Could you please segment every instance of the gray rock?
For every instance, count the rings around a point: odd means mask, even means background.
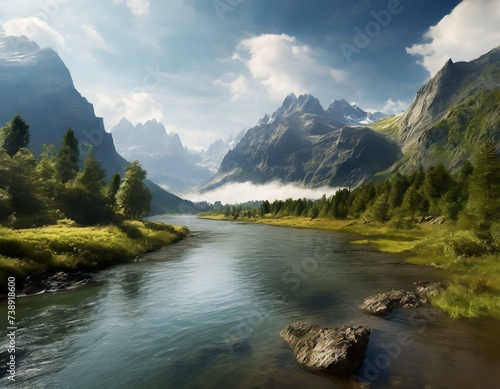
[[[389,292],[382,293],[366,298],[360,307],[364,312],[375,315],[386,315],[395,309],[400,308],[416,308],[426,303],[427,302],[426,298],[416,293],[402,290],[393,290]]]
[[[300,321],[297,321],[283,329],[280,333],[280,335],[294,351],[297,362],[304,367],[318,372],[327,373],[342,378],[347,377],[357,372],[361,366],[365,357],[371,330],[363,327],[353,327],[345,325],[340,328],[322,328],[318,325]]]
[[[415,283],[416,287],[416,292],[422,297],[433,297],[439,294],[445,290],[445,286],[442,283],[438,282],[434,283],[430,282],[418,282],[420,283]]]

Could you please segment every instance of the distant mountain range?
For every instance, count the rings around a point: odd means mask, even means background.
[[[139,160],[151,179],[165,188],[176,193],[183,193],[203,184],[217,171],[222,160],[229,150],[233,148],[242,137],[244,132],[226,141],[219,139],[210,145],[208,149],[200,152],[189,150],[184,146],[179,135],[175,133],[168,134],[163,124],[155,119],[150,120],[145,123],[139,123],[135,126],[125,118],[122,118],[119,123],[111,128],[114,143],[119,154],[127,160]]]
[[[92,144],[95,158],[101,161],[109,176],[115,172],[123,172],[127,162],[116,152],[112,136],[105,131],[102,118],[96,117],[93,107],[75,88],[69,71],[55,51],[48,48],[42,49],[35,43],[24,37],[6,37],[0,39],[0,126],[12,119],[13,115],[20,114],[30,126],[31,139],[28,147],[36,152],[40,152],[43,144],[60,146],[63,135],[69,127],[73,128],[83,150],[89,150],[84,144]],[[156,213],[175,212],[187,212],[194,209],[193,204],[165,191],[149,180],[147,184],[153,193],[152,211]]]
[[[190,151],[184,146],[178,134],[168,134],[163,124],[153,120],[134,126],[124,117],[111,131],[118,153],[128,160],[139,160],[146,169],[153,180],[168,189],[176,193],[182,193],[204,184],[219,170],[226,155],[238,145],[245,135],[245,131],[240,132],[237,136],[226,141],[219,139],[210,145],[208,149],[200,152]],[[310,95],[297,96],[290,94],[279,109],[270,116],[266,114],[259,122],[258,126],[271,126],[283,122],[286,118],[308,114],[321,117],[321,121],[340,128],[346,125],[356,126],[373,123],[387,116],[380,112],[371,114],[344,100],[335,100],[325,112],[318,99]],[[328,179],[330,184],[335,185],[345,180],[337,178],[349,175],[348,168],[339,166]],[[291,176],[276,169],[268,172],[269,179],[289,180]],[[373,169],[386,169],[387,161],[384,165],[372,164],[369,160],[366,167],[371,173]],[[315,144],[319,143],[329,147],[330,138],[321,140],[314,136],[310,140]],[[378,147],[381,138],[374,133],[372,147]],[[256,180],[260,182],[260,178],[243,175],[240,180]],[[359,171],[365,168],[361,165],[355,167],[364,180],[367,173]],[[369,130],[355,135],[361,138],[370,137]],[[346,129],[339,140],[346,141],[345,136],[349,133]],[[371,152],[367,151],[360,159],[360,162]],[[304,147],[304,143],[296,143],[296,147]],[[361,141],[357,138],[348,141],[357,142]],[[344,155],[337,163],[343,163]],[[299,173],[294,171],[294,177],[298,177]],[[315,150],[315,155],[320,155],[319,150]],[[241,149],[236,149],[235,153],[241,153]],[[319,169],[326,169],[322,163]],[[295,122],[295,127],[303,125]],[[353,179],[353,184],[357,183],[358,179]],[[316,181],[316,175],[311,181]]]
[[[148,176],[163,187],[176,193],[180,193],[199,185],[210,177],[213,172],[197,164],[198,156],[194,156],[184,147],[178,134],[168,134],[163,124],[155,120],[151,120],[144,123],[139,123],[135,126],[123,117],[120,122],[111,129],[116,148],[120,155],[128,160],[139,160],[144,168],[148,171]]]
[[[313,187],[322,185],[352,187],[400,170],[406,172],[422,167],[426,168],[441,163],[454,171],[467,160],[473,159],[475,150],[488,136],[494,140],[498,148],[500,141],[500,51],[498,47],[475,61],[455,63],[448,61],[440,72],[418,91],[415,100],[404,114],[384,118],[383,113],[370,114],[343,100],[333,102],[328,109],[324,110],[318,100],[310,95],[296,96],[292,94],[286,97],[281,107],[271,115],[266,114],[257,125],[249,130],[237,146],[225,156],[217,173],[201,190],[211,190],[230,182],[246,182],[263,183],[275,180],[300,184]]]
[[[313,187],[325,185],[351,187],[400,171],[408,172],[421,166],[428,167],[441,162],[453,170],[474,157],[475,149],[489,136],[500,145],[500,48],[496,48],[474,61],[454,63],[450,60],[431,80],[418,91],[415,100],[403,115],[387,117],[381,112],[369,113],[344,100],[334,100],[326,110],[314,96],[289,94],[275,113],[265,115],[255,126],[226,141],[218,139],[206,150],[196,152],[185,148],[178,134],[168,134],[162,123],[152,120],[134,125],[124,118],[107,134],[102,119],[95,116],[93,106],[75,89],[69,71],[55,51],[41,48],[24,37],[0,38],[0,123],[6,122],[19,112],[31,127],[30,148],[39,153],[43,144],[59,145],[66,130],[72,126],[82,145],[92,144],[96,158],[101,160],[109,176],[115,171],[122,172],[128,160],[139,159],[154,181],[176,192],[183,192],[198,186],[204,192],[232,182],[264,183],[276,180]],[[147,182],[153,193],[153,212],[184,212],[194,210],[193,204],[167,192],[152,182]]]

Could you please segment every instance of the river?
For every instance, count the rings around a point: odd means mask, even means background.
[[[296,365],[292,351],[279,337],[280,329],[296,320],[305,320],[329,327],[337,327],[346,323],[368,326],[373,330],[364,366],[360,369],[359,380],[372,383],[369,388],[500,388],[500,334],[498,322],[491,320],[453,320],[431,308],[397,311],[386,318],[372,317],[360,312],[358,306],[367,295],[396,288],[412,288],[412,282],[441,280],[445,275],[434,269],[400,264],[401,256],[378,253],[367,247],[351,245],[347,235],[326,231],[291,229],[259,225],[201,220],[193,216],[153,217],[167,223],[186,225],[192,230],[193,236],[177,244],[140,257],[138,261],[104,270],[96,275],[92,284],[69,291],[17,299],[17,374],[15,384],[10,385],[3,370],[0,385],[16,388],[122,388],[126,389],[175,388],[356,388],[351,382],[317,376]],[[1,340],[7,345],[6,323],[0,333]],[[1,303],[0,318],[6,318],[6,303]]]

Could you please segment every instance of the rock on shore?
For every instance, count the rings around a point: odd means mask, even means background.
[[[360,307],[364,312],[375,315],[386,315],[395,309],[400,308],[416,308],[426,303],[426,299],[416,293],[402,290],[393,290],[389,292],[382,293],[366,298]]]
[[[401,290],[393,290],[389,292],[381,293],[366,298],[360,307],[365,312],[374,315],[386,315],[398,308],[417,308],[427,303],[429,297],[435,296],[443,290],[444,286],[440,283],[421,282],[416,284],[416,292]]]
[[[354,327],[345,325],[339,328],[322,328],[318,325],[313,324],[301,321],[297,321],[283,329],[280,333],[280,335],[294,351],[297,362],[301,365],[309,369],[319,372],[328,373],[340,378],[345,378],[357,372],[361,366],[365,357],[371,330],[360,326]]]

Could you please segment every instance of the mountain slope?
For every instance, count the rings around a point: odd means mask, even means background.
[[[227,140],[225,141],[220,138],[214,142],[209,146],[207,150],[204,150],[199,154],[201,159],[199,165],[210,170],[211,174],[217,173],[222,161],[227,153],[232,149],[234,149],[241,140],[245,134],[244,129],[233,138],[232,136]],[[269,119],[267,116],[266,124]]]
[[[8,37],[0,39],[0,120],[1,126],[19,113],[30,126],[31,140],[28,147],[38,153],[44,144],[53,144],[59,147],[63,134],[71,126],[80,142],[81,154],[86,154],[92,144],[95,158],[101,161],[109,177],[114,171],[123,172],[127,162],[116,152],[111,135],[105,132],[102,119],[95,116],[93,107],[75,88],[69,71],[55,51],[48,48],[42,49],[35,43],[24,37]],[[152,208],[152,212],[178,212],[181,207],[191,207],[190,203],[162,190],[152,182],[147,183],[154,194]]]
[[[389,167],[401,157],[400,148],[386,137],[368,128],[345,126],[346,119],[332,118],[327,115],[313,96],[308,95],[297,97],[290,95],[284,101],[282,106],[267,120],[261,119],[258,125],[249,130],[236,147],[226,155],[218,172],[201,190],[210,190],[229,182],[246,182],[263,183],[275,180],[313,186],[329,185],[334,186],[354,186],[367,181],[376,173]]]
[[[428,167],[441,162],[454,171],[465,161],[473,157],[475,149],[488,137],[492,137],[500,149],[500,46],[473,61],[453,63],[450,59],[445,65],[433,78],[418,91],[415,100],[404,114],[398,117],[386,118],[370,127],[393,138],[400,145],[405,157],[392,168],[409,171],[420,166]]]

